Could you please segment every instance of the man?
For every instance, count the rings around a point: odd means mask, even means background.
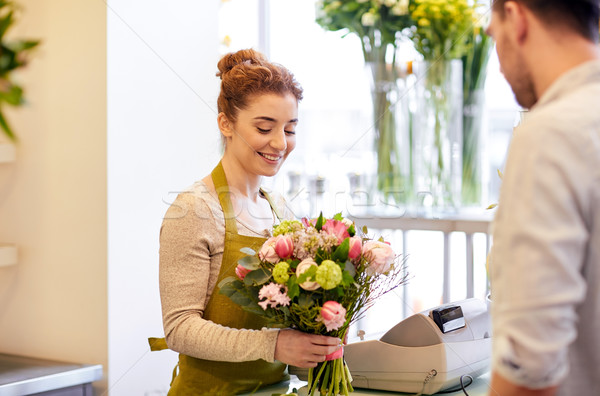
[[[570,395],[583,396],[600,395],[600,48],[597,44],[599,24],[599,0],[494,0],[488,34],[494,38],[502,72],[512,88],[518,103],[529,110],[526,120],[515,131],[507,159],[498,208],[493,226],[493,246],[491,257],[493,344],[491,395]]]

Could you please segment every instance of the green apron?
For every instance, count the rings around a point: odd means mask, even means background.
[[[286,365],[280,362],[269,363],[261,359],[253,361],[241,362],[210,361],[179,354],[179,361],[174,370],[169,396],[194,395],[228,395],[253,391],[260,387],[281,381],[287,378]],[[211,174],[225,217],[225,241],[221,267],[217,283],[229,276],[234,276],[238,260],[245,255],[239,249],[249,246],[257,252],[267,238],[238,235],[234,211],[231,202],[226,177],[220,162]],[[245,311],[226,296],[218,293],[216,286],[204,311],[203,318],[231,328],[257,330],[265,327],[266,321],[257,315]],[[149,338],[151,351],[168,349],[164,338]],[[277,216],[280,216],[269,196],[263,192]]]

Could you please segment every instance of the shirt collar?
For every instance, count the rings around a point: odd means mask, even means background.
[[[583,63],[571,69],[564,73],[555,80],[539,99],[532,109],[543,106],[548,103],[549,103],[571,91],[575,90],[592,80],[600,80],[600,60],[591,60]]]

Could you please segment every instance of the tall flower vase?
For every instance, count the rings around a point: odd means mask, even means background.
[[[436,215],[455,211],[460,207],[461,199],[462,157],[462,60],[450,60],[448,61],[423,61],[415,63],[414,70],[417,79],[416,88],[416,105],[414,111],[414,124],[412,132],[413,142],[413,163],[417,208],[420,213],[427,215]]]
[[[371,91],[373,107],[373,126],[375,134],[374,149],[376,153],[377,165],[376,189],[380,197],[379,201],[380,207],[387,211],[405,210],[411,190],[409,123],[408,101],[405,94],[404,81],[401,77],[400,68],[393,62],[386,62],[383,57],[377,61],[366,61],[367,72],[371,75]]]
[[[461,195],[461,200],[462,206],[472,206],[481,207],[483,204],[483,171],[484,167],[483,162],[483,138],[485,135],[484,127],[485,93],[483,89],[479,89],[468,93],[468,97],[464,97],[463,108],[463,142],[462,159],[463,163]]]

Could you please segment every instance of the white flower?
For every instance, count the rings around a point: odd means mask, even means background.
[[[342,4],[342,2],[340,1],[334,1],[328,5],[328,11],[334,11],[340,8]]]
[[[377,16],[373,14],[370,12],[363,14],[361,18],[361,24],[364,26],[374,26],[377,19]]]
[[[399,0],[399,2],[393,7],[390,9],[391,14],[399,16],[406,15],[409,13],[409,0]]]
[[[344,218],[341,220],[344,225],[346,225],[346,227],[349,227],[353,225],[355,223],[351,220],[346,218]]]
[[[383,0],[383,5],[387,6],[387,7],[391,8],[395,6],[398,0]]]

